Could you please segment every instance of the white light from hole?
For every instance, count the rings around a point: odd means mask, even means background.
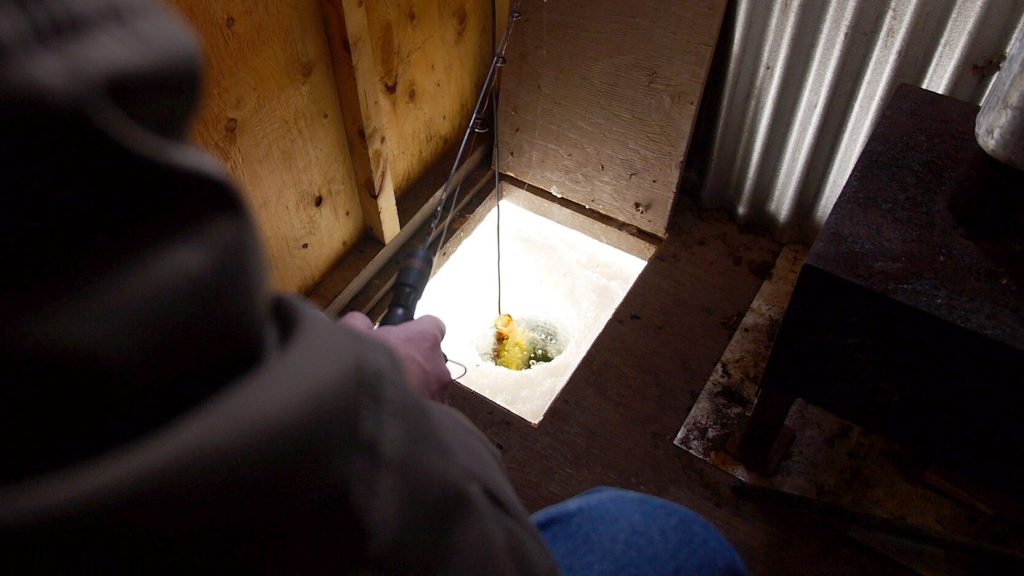
[[[458,381],[534,424],[540,421],[645,265],[645,261],[506,201],[501,202],[502,311],[516,318],[530,317],[554,323],[566,344],[566,350],[551,362],[520,371],[512,371],[483,360],[477,350],[477,342],[490,328],[497,315],[497,281],[496,212],[492,209],[473,232],[466,238],[428,284],[417,309],[418,315],[433,314],[446,323],[447,333],[442,346],[448,358],[465,365],[468,372]],[[451,370],[456,375],[462,371],[456,367]]]

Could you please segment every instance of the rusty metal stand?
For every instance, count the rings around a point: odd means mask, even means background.
[[[880,121],[802,269],[762,379],[760,396],[736,450],[745,465],[762,470],[770,467],[770,455],[793,399],[801,398],[840,417],[920,451],[940,467],[977,478],[986,488],[1015,495],[1024,481],[1024,325],[1024,175],[998,163],[981,151],[974,138],[975,106],[909,86],[901,86]]]

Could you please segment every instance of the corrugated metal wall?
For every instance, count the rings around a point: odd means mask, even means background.
[[[876,121],[898,84],[907,83],[980,104],[1011,44],[1024,34],[1024,0],[735,0],[719,43],[720,109],[710,111],[714,120],[702,195],[706,205],[731,207],[742,221],[767,223],[783,241],[812,241],[848,177]]]

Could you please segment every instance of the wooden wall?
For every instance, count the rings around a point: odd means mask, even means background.
[[[396,201],[430,167],[459,142],[490,61],[492,10],[490,0],[395,0],[387,3],[358,0],[322,0],[336,63],[351,60],[355,65],[349,70],[336,67],[340,92],[357,95],[361,121],[355,118],[347,126],[350,145],[356,150],[365,148],[369,166],[360,182],[365,195],[370,195],[377,204],[377,214],[367,218],[378,239],[389,241],[398,231]]]
[[[678,187],[682,167],[724,13],[726,0],[700,0],[652,2],[625,2],[618,0],[521,0],[522,17],[516,25],[504,72],[500,121],[501,169],[517,178],[656,235],[664,236]]]
[[[358,200],[351,159],[345,137],[329,51],[318,0],[170,0],[197,28],[206,51],[203,101],[195,126],[195,139],[224,162],[241,187],[262,232],[275,288],[288,291],[306,291],[363,234],[363,216]]]
[[[491,0],[396,0],[389,3],[357,0],[167,0],[193,24],[203,41],[206,59],[204,98],[193,132],[197,142],[221,159],[240,185],[263,234],[276,289],[307,292],[367,232],[385,242],[398,233],[397,198],[459,141],[490,60]],[[508,3],[499,0],[499,12]]]

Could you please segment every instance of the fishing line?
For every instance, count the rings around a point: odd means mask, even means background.
[[[498,316],[502,316],[502,277],[501,254],[501,195],[500,168],[498,120],[498,81],[496,77],[495,87],[492,93],[493,131],[493,149],[492,154],[494,158],[494,179],[496,203],[496,260],[497,282],[497,302]]]
[[[456,365],[462,369],[462,373],[457,376],[452,377],[452,381],[457,381],[468,373],[468,368],[466,365],[451,359],[447,359],[447,363]]]
[[[485,110],[489,100],[492,105],[493,124],[495,128],[493,154],[495,161],[496,182],[499,181],[497,165],[497,86],[501,68],[504,64],[504,54],[510,40],[513,23],[520,19],[519,6],[521,0],[517,0],[511,8],[505,32],[499,45],[497,41],[497,17],[496,0],[492,0],[492,50],[493,58],[492,67],[485,82],[485,90],[489,87],[492,97],[488,99],[482,92],[469,127],[461,145],[447,182],[442,192],[442,199],[438,204],[430,226],[431,234],[427,241],[427,247],[432,242],[445,211],[445,205],[448,201],[449,191],[453,197],[438,241],[433,254],[435,260],[444,245],[462,184],[461,180],[453,191],[450,188],[464,150],[472,149],[477,132],[486,132],[477,128],[476,123]],[[499,315],[501,306],[499,293]],[[470,144],[467,149],[467,138]]]
[[[427,237],[421,245],[410,252],[406,260],[399,269],[391,288],[392,299],[379,325],[396,325],[413,319],[416,307],[429,280],[439,253],[444,245],[462,187],[462,179],[456,178],[464,153],[475,144],[476,133],[486,131],[482,115],[488,104],[492,105],[492,124],[497,132],[498,79],[514,24],[520,17],[518,0],[510,11],[508,22],[500,44],[495,44],[497,23],[496,0],[492,0],[492,51],[493,57],[470,120],[457,151],[446,181],[441,191],[433,217],[429,225]],[[497,134],[493,139],[492,156],[495,162],[496,194],[500,195],[500,175],[497,156]],[[499,316],[501,307],[500,282],[500,248],[499,244],[498,265],[499,296],[498,300]],[[445,212],[448,203],[448,215],[438,236],[438,227]],[[436,236],[440,237],[432,254],[430,247]]]
[[[495,206],[496,224],[495,233],[496,255],[497,291],[497,308],[498,316],[502,316],[502,277],[501,254],[501,193],[500,170],[499,137],[499,94],[501,70],[505,63],[504,52],[504,47],[498,55],[497,37],[498,15],[497,11],[496,0],[492,0],[492,40],[497,68],[491,94],[492,108],[492,154],[494,165]],[[510,24],[519,18],[519,0],[510,9]]]

